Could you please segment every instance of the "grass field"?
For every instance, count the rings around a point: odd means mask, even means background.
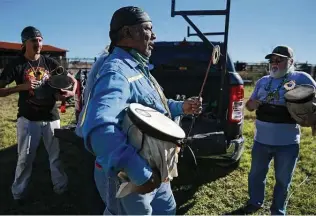
[[[35,161],[32,180],[34,181],[30,189],[33,193],[31,204],[20,209],[14,209],[10,195],[10,185],[12,182],[16,160],[16,150],[14,146],[16,143],[16,124],[17,95],[1,98],[0,109],[0,176],[1,180],[0,189],[1,192],[0,213],[9,214],[17,213],[32,214],[85,214],[89,213],[81,208],[81,203],[76,199],[83,195],[79,192],[84,184],[83,176],[88,175],[81,171],[80,167],[84,165],[81,159],[84,154],[76,146],[69,144],[62,144],[62,152],[63,158],[70,181],[70,195],[63,199],[55,198],[52,194],[49,176],[49,169],[47,161],[47,155],[42,147]],[[231,169],[220,167],[209,161],[202,161],[200,169],[203,169],[203,173],[196,179],[192,179],[193,174],[189,172],[181,176],[174,184],[174,192],[178,205],[178,214],[185,214],[193,215],[202,214],[230,214],[244,204],[247,200],[247,180],[251,159],[250,153],[253,140],[254,130],[254,113],[246,112],[244,128],[244,135],[246,139],[245,150],[239,165],[238,169]],[[308,128],[302,128],[302,136],[300,154],[300,158],[294,176],[291,187],[289,204],[287,213],[293,215],[304,214],[316,214],[316,179],[315,175],[316,169],[315,162],[316,139],[311,136],[311,130]],[[256,214],[269,214],[274,182],[273,171],[272,165],[268,175],[266,194],[265,207]],[[61,114],[62,125],[66,125],[74,118],[73,113],[73,108],[70,106],[65,114]],[[246,99],[250,94],[253,87],[246,87]]]

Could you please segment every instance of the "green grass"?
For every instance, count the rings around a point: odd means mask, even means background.
[[[4,98],[0,98],[0,120],[1,118],[0,125],[0,150],[11,146],[17,143],[16,138],[16,127],[17,111],[18,109],[17,104],[18,96],[19,95],[15,94]],[[67,109],[65,113],[60,113],[61,121],[61,126],[63,126],[69,124],[69,122],[73,121],[75,117],[74,114],[74,107],[67,107]],[[58,105],[60,104],[59,102]]]
[[[246,139],[245,147],[245,151],[240,162],[240,166],[226,176],[200,186],[188,203],[193,203],[186,214],[194,215],[201,214],[226,214],[232,212],[242,206],[248,199],[247,189],[248,179],[248,174],[250,170],[251,156],[251,148],[253,143],[254,131],[254,123],[255,113],[246,111],[245,112],[244,135]],[[315,163],[316,139],[311,136],[311,128],[302,128],[302,134],[300,148],[300,158],[297,165],[292,182],[290,193],[291,196],[289,202],[287,210],[287,214],[291,215],[312,214],[316,214],[315,205],[316,207],[316,178],[314,174],[316,171]],[[267,180],[266,196],[264,208],[256,213],[260,215],[266,214],[270,214],[269,209],[271,204],[273,188],[275,181],[274,176],[273,161],[271,167],[268,173]],[[249,98],[252,91],[253,87],[247,86],[245,90],[245,100]],[[306,178],[308,174],[313,174],[303,183],[302,183]]]
[[[205,177],[201,183],[194,182],[190,184],[177,187],[174,190],[178,205],[179,212],[190,215],[205,214],[228,214],[242,206],[248,200],[247,188],[248,180],[247,180],[250,167],[251,158],[250,154],[253,141],[254,131],[254,113],[250,113],[246,111],[245,114],[244,135],[246,139],[245,150],[238,168],[227,172],[222,168],[214,166],[207,162],[206,166]],[[316,171],[315,160],[316,139],[312,137],[310,128],[302,128],[302,134],[300,156],[291,186],[290,194],[294,192],[290,197],[287,213],[292,215],[305,214],[316,214],[316,179],[314,175]],[[0,109],[0,149],[4,149],[8,147],[16,144],[16,127],[17,95],[1,98]],[[268,174],[265,205],[257,214],[270,214],[269,209],[271,203],[273,187],[275,180],[273,174],[273,163]],[[65,125],[74,119],[73,108],[70,106],[65,114],[61,114],[62,125]],[[246,87],[245,97],[248,98],[253,88],[254,87]],[[306,178],[308,174],[313,174],[302,184],[301,184]],[[183,180],[189,174],[182,176]]]

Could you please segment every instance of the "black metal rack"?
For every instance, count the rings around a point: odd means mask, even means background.
[[[204,42],[207,47],[213,48],[214,45],[210,42],[206,36],[223,35],[224,37],[223,45],[221,48],[221,67],[223,72],[221,76],[221,81],[219,98],[218,109],[218,117],[221,118],[223,113],[223,108],[222,110],[223,102],[223,89],[225,81],[227,70],[226,64],[227,60],[227,53],[228,35],[229,25],[231,0],[226,0],[226,9],[222,10],[193,10],[177,11],[175,10],[176,0],[172,0],[171,5],[171,17],[174,17],[178,15],[182,16],[187,22],[189,24],[187,32],[187,37],[193,36],[197,36]],[[200,30],[193,22],[188,16],[204,16],[206,15],[221,16],[225,16],[225,28],[224,32],[216,32],[202,33]],[[190,33],[190,27],[191,26],[196,33]]]

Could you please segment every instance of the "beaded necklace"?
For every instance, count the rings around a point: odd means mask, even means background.
[[[283,79],[279,84],[276,89],[272,90],[271,90],[273,78],[271,77],[270,76],[270,80],[268,84],[269,85],[266,85],[264,89],[268,92],[267,96],[265,98],[265,102],[269,103],[273,101],[275,98],[275,100],[279,100],[280,99],[280,95],[279,92],[282,86],[287,82],[289,81],[287,80],[288,74],[286,74]]]

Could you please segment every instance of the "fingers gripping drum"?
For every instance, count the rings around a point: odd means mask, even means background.
[[[157,171],[160,180],[154,181],[159,183],[172,180],[173,178],[178,176],[177,167],[179,147],[185,137],[185,133],[182,128],[169,118],[157,111],[149,107],[147,107],[137,103],[131,103],[127,109],[122,125],[122,129],[127,135],[128,143],[134,146],[137,150],[140,156],[144,158],[152,168],[152,169]],[[118,172],[118,177],[123,181],[116,195],[117,198],[123,197],[132,192],[137,192],[141,186],[133,185],[124,171]],[[147,192],[151,191],[149,188]]]

